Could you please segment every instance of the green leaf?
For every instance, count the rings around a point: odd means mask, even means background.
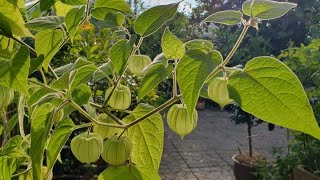
[[[17,158],[22,157],[26,155],[25,151],[22,148],[22,137],[20,135],[16,135],[8,140],[8,141],[2,149],[0,155],[1,156],[6,156],[8,158]]]
[[[108,62],[103,64],[94,72],[93,77],[93,81],[98,81],[102,79],[107,77],[107,76],[115,74],[114,73],[114,69],[115,69],[112,63],[110,62],[112,61],[108,61]]]
[[[109,167],[106,169],[99,175],[98,180],[144,180],[159,180],[161,179],[159,175],[154,171],[146,168],[142,168],[138,167],[131,165],[133,166],[113,166]]]
[[[46,142],[52,125],[51,118],[53,106],[49,103],[47,103],[38,107],[32,112],[31,119],[31,143],[30,152],[32,163],[32,169],[33,179],[42,179],[41,174],[42,163],[43,159],[43,155]]]
[[[81,85],[77,87],[73,90],[71,94],[72,96],[73,101],[77,103],[79,105],[87,104],[88,103],[92,93],[91,94],[91,90],[90,87],[84,84],[81,84]]]
[[[173,69],[172,65],[165,66],[167,65],[161,63],[157,63],[148,68],[147,66],[148,69],[143,77],[138,95],[138,99],[140,100],[141,99],[149,93],[161,82],[166,78],[172,73]]]
[[[156,6],[149,9],[142,13],[136,20],[134,24],[134,29],[136,33],[143,37],[149,36],[155,32],[168,21],[172,19],[175,15],[177,11],[178,5],[179,7],[180,2],[176,3],[165,5]]]
[[[262,20],[269,20],[278,18],[286,14],[288,11],[297,6],[298,5],[294,3],[284,2],[280,2],[268,0],[257,0],[253,2],[252,11],[252,15],[254,18],[258,18]],[[244,2],[242,8],[243,13],[248,16],[251,16],[251,6],[252,0],[247,0],[249,1]]]
[[[34,37],[24,25],[24,23],[25,23],[17,5],[17,1],[11,0],[1,0],[0,5],[0,31],[4,31],[5,34],[10,36],[12,35],[24,37]]]
[[[94,6],[95,10],[96,9],[100,7],[104,9],[104,11],[110,12],[111,11],[115,13],[115,12],[132,13],[131,7],[127,4],[125,0],[97,0]]]
[[[16,170],[19,166],[19,163],[17,159],[13,158],[9,158],[5,156],[0,156],[0,180],[7,180],[12,179],[11,177],[12,175]]]
[[[13,56],[11,60],[0,60],[0,84],[10,87],[28,96],[29,95],[28,90],[28,83],[27,78],[28,78],[30,62],[29,49],[24,46],[21,46],[17,53]]]
[[[72,5],[84,5],[88,2],[85,0],[61,0],[61,2],[65,3],[63,4]]]
[[[134,43],[134,41],[130,39],[129,41],[127,40],[121,40],[116,43],[111,47],[110,52],[110,58],[112,63],[119,74],[121,74],[124,72],[133,47]]]
[[[83,14],[85,10],[85,7],[83,6],[80,8],[75,8],[70,10],[67,14],[65,18],[65,21],[67,29],[70,35],[71,42],[73,42],[73,39],[79,27],[79,24],[82,18]]]
[[[18,114],[14,114],[10,119],[8,122],[6,132],[6,134],[9,134],[11,130],[15,127],[18,121]]]
[[[54,4],[56,2],[53,0],[40,0],[40,10],[43,11],[50,9]]]
[[[202,21],[202,23],[209,22],[218,23],[226,25],[234,25],[240,23],[243,15],[241,11],[230,10],[227,10],[223,11],[217,12],[209,16]]]
[[[63,17],[55,16],[44,16],[46,17],[42,17],[36,18],[31,20],[26,23],[25,24],[26,27],[30,29],[40,31],[38,30],[54,29],[58,28],[64,23],[64,19]]]
[[[48,29],[49,30],[40,31],[35,37],[35,49],[38,55],[39,56],[43,55],[44,57],[43,67],[47,72],[49,64],[54,56],[59,50],[61,43],[62,45],[63,39],[63,34],[62,30],[58,29],[54,30]]]
[[[128,136],[131,140],[133,144],[133,150],[131,156],[132,162],[138,167],[142,167],[151,169],[157,172],[159,168],[162,156],[164,139],[164,126],[162,118],[160,113],[156,113],[143,121],[128,129]],[[130,115],[124,118],[123,122],[129,123],[145,115],[155,108],[151,106],[146,104],[139,104]]]
[[[115,13],[99,14],[95,13],[95,11],[93,11],[92,14],[96,19],[102,20],[104,21],[99,21],[98,24],[100,28],[113,28],[122,25],[125,19],[124,15],[123,14],[119,12]]]
[[[71,119],[69,118],[67,118],[63,120],[53,132],[50,138],[50,140],[47,149],[47,168],[50,169],[53,167],[57,159],[60,152],[67,141],[72,132],[74,125]]]
[[[164,54],[167,59],[178,59],[182,58],[185,52],[185,48],[183,42],[170,32],[169,28],[167,27],[165,30],[165,31],[162,38],[162,49]]]
[[[94,64],[81,58],[78,58],[76,62],[69,68],[68,68],[62,76],[58,79],[52,83],[52,88],[55,88],[61,90],[68,89],[69,81],[69,77],[71,72],[75,73],[73,81],[71,85],[71,89],[73,89],[81,84],[84,84],[88,82],[92,77],[93,72],[95,72],[97,68]]]
[[[57,16],[60,16],[65,17],[69,10],[70,10],[74,7],[73,6],[65,4],[60,1],[56,1],[54,5],[54,8]]]
[[[4,129],[2,125],[0,123],[0,137],[2,134]]]
[[[32,58],[30,62],[29,75],[36,71],[36,70],[40,70],[44,61],[44,55],[41,55],[36,58]]]
[[[187,106],[189,115],[191,116],[194,110],[202,87],[209,74],[221,63],[222,59],[221,54],[217,51],[212,51],[207,54],[198,49],[193,49],[195,50],[190,50],[186,52],[185,56],[179,61],[177,68],[177,79],[184,101]]]
[[[206,52],[212,50],[214,47],[213,43],[210,42],[210,41],[202,39],[193,39],[195,40],[188,41],[185,45],[189,50],[192,49],[197,49],[204,50]]]
[[[293,73],[290,69],[277,59],[270,57],[257,57],[248,62],[243,71],[237,71],[231,74],[229,78],[228,85],[230,96],[245,111],[252,114],[258,118],[271,123],[288,128],[304,132],[320,139],[320,130],[314,116],[313,112],[303,88],[297,77]]]

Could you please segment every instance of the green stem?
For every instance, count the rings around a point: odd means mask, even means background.
[[[3,148],[6,143],[7,141],[7,125],[8,121],[6,113],[6,110],[4,109],[1,110],[2,124],[3,128],[2,139],[2,146]]]
[[[239,47],[245,36],[245,35],[247,32],[250,26],[251,26],[250,23],[245,23],[244,26],[244,28],[239,37],[237,41],[228,55],[221,65],[221,66],[225,67],[223,66],[226,66],[231,59],[235,53],[236,51]]]
[[[92,117],[84,110],[77,104],[75,102],[71,101],[71,105],[76,109],[89,120],[92,122],[94,122],[94,123],[99,125],[111,127],[125,129],[126,127],[126,125],[120,125],[112,124],[101,122],[97,120]]]
[[[73,131],[76,130],[84,128],[90,127],[92,123],[88,123],[84,124],[78,125],[73,128]]]
[[[26,170],[19,173],[15,174],[12,175],[11,178],[15,177],[19,177],[21,175],[29,172],[32,168],[30,168],[26,169]]]
[[[143,116],[132,122],[127,125],[127,128],[129,128],[135,125],[151,116],[158,112],[159,112],[165,109],[173,104],[183,96],[179,95],[177,96],[175,96],[157,108],[151,111]]]
[[[176,74],[177,68],[177,60],[176,58],[174,64],[175,68],[174,66],[173,77],[173,96],[177,96],[178,92],[177,91],[177,72]]]
[[[25,134],[24,127],[24,120],[25,112],[24,108],[25,102],[25,98],[23,94],[21,94],[19,98],[18,109],[18,115],[19,129],[21,137],[29,144],[30,144],[30,143]]]
[[[42,69],[40,69],[40,71],[44,84],[48,85],[47,84],[47,81],[44,73]]]
[[[40,3],[40,0],[39,0],[26,9],[27,12],[35,6]]]

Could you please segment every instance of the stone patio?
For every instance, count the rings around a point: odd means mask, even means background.
[[[229,119],[230,114],[216,110],[208,110],[198,111],[199,116],[198,125],[194,132],[192,134],[188,135],[182,140],[168,128],[167,124],[165,124],[165,131],[166,129],[164,150],[162,162],[160,168],[160,174],[162,179],[167,180],[234,180],[232,167],[233,163],[231,159],[232,155],[238,153],[238,147],[244,152],[248,151],[248,146],[246,125],[236,125]],[[253,146],[255,151],[264,154],[267,158],[272,158],[273,147],[279,148],[286,151],[287,139],[287,130],[276,127],[274,131],[270,132],[268,130],[267,124],[263,123],[253,129]]]

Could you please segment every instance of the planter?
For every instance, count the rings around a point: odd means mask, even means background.
[[[303,166],[298,166],[294,169],[293,176],[293,180],[320,180],[320,177],[310,172],[303,168]]]
[[[232,158],[232,159],[234,162],[234,175],[236,180],[258,180],[258,178],[253,174],[251,173],[255,172],[255,168],[243,163],[240,163],[236,158],[237,155],[234,155]]]

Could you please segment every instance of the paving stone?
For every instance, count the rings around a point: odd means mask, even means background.
[[[182,140],[168,128],[167,124],[165,124],[165,138],[163,158],[161,164],[159,172],[162,179],[169,180],[234,180],[233,172],[232,170],[233,162],[231,156],[238,153],[238,147],[244,152],[248,151],[247,147],[248,142],[247,135],[247,129],[246,125],[235,125],[229,118],[231,114],[217,110],[205,110],[198,112],[199,116],[198,125],[194,131],[194,132],[187,136]],[[273,147],[281,148],[286,154],[287,138],[287,130],[276,127],[274,131],[270,132],[268,131],[266,122],[252,129],[254,150],[265,155],[268,158],[272,159]]]

